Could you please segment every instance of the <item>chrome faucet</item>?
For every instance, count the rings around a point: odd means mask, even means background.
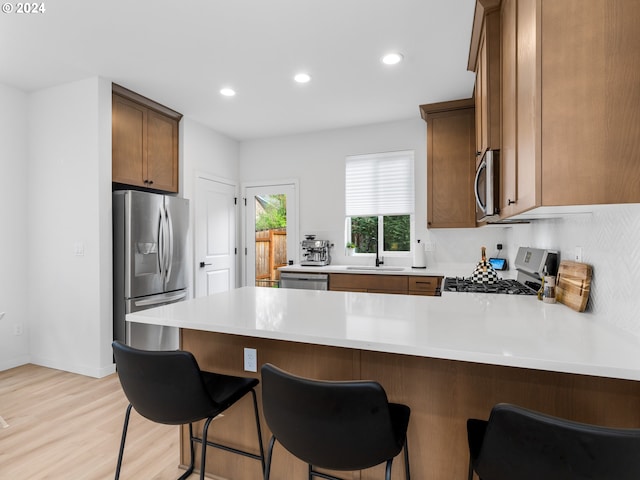
[[[372,238],[376,243],[376,253],[375,266],[378,267],[383,264],[384,264],[384,257],[379,256],[379,243],[377,239],[376,238]]]

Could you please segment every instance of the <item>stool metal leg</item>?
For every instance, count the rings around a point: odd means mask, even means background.
[[[410,480],[410,468],[408,450],[408,441],[405,437],[404,451],[405,471],[405,476],[406,480]]]
[[[120,448],[118,457],[116,470],[115,475],[115,480],[119,479],[121,468],[125,443],[129,420],[132,407],[133,405],[129,404],[126,411],[121,440]]]
[[[193,428],[192,423],[189,423],[189,429],[190,451],[190,464],[188,468],[184,474],[180,476],[178,480],[186,480],[192,473],[194,469],[195,455],[194,439],[193,432]]]
[[[265,465],[264,474],[264,480],[269,480],[270,476],[270,470],[273,450],[275,442],[275,436],[272,435],[269,442],[266,461]]]
[[[208,436],[208,429],[210,424],[214,417],[208,417],[204,424],[202,438],[202,450],[200,470],[200,479],[205,480],[205,475],[206,453],[206,448],[209,443],[207,440]]]
[[[262,438],[262,434],[261,430],[259,413],[256,393],[253,388],[251,391],[253,397],[253,401],[257,431],[258,439],[260,454],[260,458],[262,466],[262,471],[265,472],[265,455]]]

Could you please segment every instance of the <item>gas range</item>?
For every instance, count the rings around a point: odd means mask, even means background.
[[[451,277],[446,277],[441,291],[454,292],[469,292],[526,295],[535,295],[540,288],[543,275],[547,274],[556,276],[559,261],[558,252],[528,247],[520,247],[514,264],[517,271],[517,279],[501,279],[494,283],[482,283],[474,282],[471,278]]]
[[[510,279],[502,279],[497,282],[492,284],[480,283],[474,282],[471,278],[451,277],[446,277],[444,283],[443,290],[450,292],[462,292],[485,293],[513,294],[520,295],[535,295],[536,291],[532,289],[516,280]]]

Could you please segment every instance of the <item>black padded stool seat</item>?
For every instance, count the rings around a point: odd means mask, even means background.
[[[640,479],[640,429],[626,429],[610,428],[575,422],[547,415],[509,404],[497,404],[492,410],[488,421],[473,419],[468,420],[467,427],[470,458],[468,479],[472,480],[475,471],[481,480],[628,480]]]
[[[362,470],[386,462],[386,479],[390,480],[392,460],[404,449],[405,471],[406,480],[410,479],[406,434],[411,411],[407,405],[389,403],[385,391],[376,381],[322,381],[303,378],[288,373],[270,364],[262,366],[262,386],[263,410],[266,421],[273,434],[268,449],[265,476],[265,480],[269,479],[273,448],[276,440],[288,451],[308,464],[309,479],[315,476],[327,479],[336,479],[337,477],[318,472],[316,468],[344,471]]]
[[[201,467],[200,479],[204,479],[207,445],[260,460],[264,471],[264,453],[255,392],[254,388],[259,384],[259,379],[230,376],[211,372],[201,371],[193,355],[185,351],[146,351],[133,348],[116,341],[112,345],[119,378],[124,392],[130,403],[126,412],[115,478],[117,480],[120,474],[131,407],[146,418],[157,423],[176,425],[189,424],[190,440],[190,467],[179,479],[186,479],[194,470],[195,442],[202,444]],[[249,392],[252,393],[260,455],[258,455],[206,440],[209,426],[213,418],[225,411]],[[202,438],[194,436],[192,422],[205,420]]]

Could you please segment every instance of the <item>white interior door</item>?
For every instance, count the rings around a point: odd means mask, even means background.
[[[298,262],[298,209],[297,186],[295,181],[267,184],[244,186],[244,198],[246,202],[244,228],[245,252],[244,285],[249,286],[256,285],[256,279],[261,280],[265,269],[261,262],[256,263],[256,244],[264,241],[264,236],[257,233],[257,230],[265,231],[256,226],[262,213],[271,204],[277,207],[284,196],[286,207],[286,252],[285,263],[289,261]],[[270,283],[266,280],[257,282],[261,285],[266,286]],[[257,241],[257,235],[261,238]]]
[[[236,237],[236,185],[217,180],[202,177],[198,177],[196,181],[195,226],[194,232],[195,238],[195,257],[196,261],[195,290],[195,296],[199,297],[230,290],[236,287],[236,260],[237,256]]]

